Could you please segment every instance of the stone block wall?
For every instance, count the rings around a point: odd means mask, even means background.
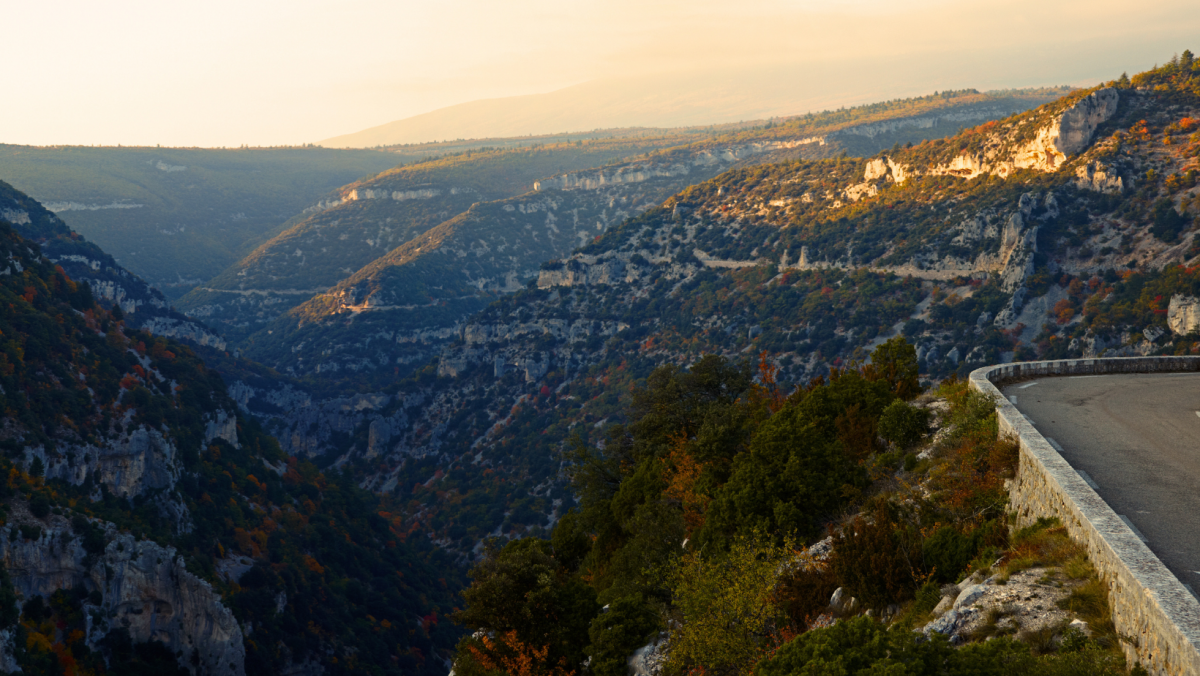
[[[1010,490],[1011,504],[1022,527],[1040,517],[1058,517],[1073,538],[1085,545],[1089,556],[1108,588],[1113,620],[1128,659],[1142,663],[1152,674],[1172,675],[1200,675],[1200,603],[1029,422],[997,389],[996,384],[1008,381],[1055,376],[1161,372],[1200,371],[1200,357],[1136,357],[1015,363],[978,369],[970,375],[970,386],[996,400],[1000,433],[1018,438],[1020,449],[1019,470]]]

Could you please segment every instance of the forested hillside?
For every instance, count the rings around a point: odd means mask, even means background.
[[[329,150],[320,148],[224,149],[124,147],[32,147],[0,144],[0,178],[43,203],[76,230],[102,247],[120,263],[174,299],[239,260],[285,222],[341,185],[395,166],[399,161],[393,154],[364,150]]]
[[[0,399],[7,421],[0,435],[4,536],[0,549],[6,573],[0,576],[0,669],[30,673],[283,673],[303,668],[346,673],[365,663],[378,673],[441,673],[458,631],[440,619],[451,611],[460,572],[439,563],[443,556],[393,518],[389,508],[342,473],[323,474],[309,463],[287,457],[253,419],[240,415],[222,380],[185,345],[129,326],[120,305],[97,303],[87,282],[76,282],[6,220],[0,223],[0,296],[7,311],[0,320]],[[22,228],[41,234],[53,248],[64,237],[98,258],[105,254],[8,186],[7,203],[22,206]]]

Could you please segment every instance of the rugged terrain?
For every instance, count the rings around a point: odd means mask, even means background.
[[[892,399],[911,397],[917,373],[902,387],[860,361],[890,338],[907,337],[924,377],[942,378],[990,361],[1071,355],[1194,352],[1200,345],[1200,273],[1193,267],[1200,75],[1187,55],[1160,69],[1082,92],[936,140],[885,142],[885,133],[937,133],[965,119],[915,123],[860,136],[875,144],[870,157],[845,157],[839,138],[898,110],[928,116],[938,100],[831,115],[824,135],[796,134],[810,120],[760,126],[588,170],[515,172],[500,197],[458,179],[462,158],[444,158],[351,184],[233,271],[221,291],[195,292],[190,310],[249,340],[243,350],[269,364],[251,363],[196,320],[175,314],[155,291],[30,198],[4,185],[0,205],[5,260],[0,292],[11,310],[1,329],[0,392],[8,421],[0,437],[8,543],[0,548],[11,582],[0,585],[0,624],[8,665],[52,674],[66,656],[92,664],[126,658],[202,672],[347,673],[367,664],[391,674],[443,671],[459,630],[444,620],[464,582],[460,566],[481,556],[486,536],[545,536],[579,499],[561,473],[582,450],[620,446],[631,397],[659,366],[695,367],[703,356],[764,416],[799,386],[836,393],[863,377],[869,420],[823,411],[821,435],[878,443],[868,425]],[[819,509],[848,504],[864,484],[860,464],[839,463],[847,481],[820,484]],[[773,485],[787,503],[805,463],[754,476],[751,485]],[[816,527],[817,511],[781,508],[754,517]],[[615,500],[610,511],[626,528],[643,514]],[[727,491],[726,526],[746,501]],[[483,151],[497,172],[506,173],[508,154]],[[328,282],[301,287],[311,263]],[[650,474],[630,491],[664,490]],[[723,445],[723,422],[704,432]],[[677,430],[653,429],[660,447]],[[721,405],[743,406],[722,390]],[[786,439],[808,438],[788,426]]]
[[[540,262],[561,257],[616,224],[660,203],[671,195],[729,169],[793,159],[830,157],[848,152],[869,153],[908,140],[921,140],[953,133],[971,121],[995,119],[1045,100],[1047,93],[1040,90],[1000,96],[958,92],[805,117],[750,129],[715,130],[712,138],[593,169],[553,175],[534,182],[535,191],[510,199],[478,204],[373,261],[241,343],[249,356],[290,374],[353,381],[359,386],[408,373],[461,331],[462,322],[498,294],[514,292],[534,276]],[[242,316],[251,308],[258,323],[290,304],[253,289],[256,266],[237,272],[245,298],[196,307],[200,292],[184,300],[190,314],[210,319]],[[338,221],[339,248],[322,246],[321,261],[341,260],[353,247],[361,220]],[[271,258],[296,274],[273,276],[271,284],[297,286],[301,277],[312,280],[311,262],[293,255]],[[302,296],[311,290],[287,289],[286,293]],[[428,224],[413,221],[411,235]]]
[[[1037,109],[963,131],[954,137],[889,150],[870,159],[803,161],[734,169],[684,191],[615,227],[564,260],[543,264],[537,282],[466,320],[456,340],[411,378],[368,395],[324,398],[301,386],[230,376],[239,405],[259,413],[287,450],[354,467],[364,485],[389,494],[438,475],[439,493],[462,498],[410,502],[409,518],[467,549],[486,533],[539,532],[570,499],[555,480],[555,455],[569,436],[594,437],[617,416],[626,390],[660,363],[689,364],[706,352],[747,359],[766,351],[786,385],[802,384],[897,334],[916,343],[923,372],[938,378],[986,363],[1025,358],[1191,350],[1199,291],[1194,269],[1181,266],[1200,252],[1193,245],[1197,103],[1190,66],[1172,66],[1100,88],[1077,92]],[[502,484],[488,478],[497,472],[509,478]]]
[[[111,281],[124,291],[142,282],[27,196],[1,184],[4,191],[0,227],[0,298],[7,309],[0,321],[0,403],[6,418],[0,433],[0,469],[8,479],[0,488],[5,538],[0,538],[0,668],[31,673],[138,673],[294,673],[299,670],[338,672],[359,658],[398,672],[439,672],[455,635],[451,628],[437,629],[437,615],[447,611],[457,571],[430,566],[440,556],[420,543],[405,543],[407,533],[376,498],[339,476],[326,477],[310,464],[289,460],[252,419],[240,414],[223,381],[185,345],[136,327],[132,318],[148,310],[137,298],[97,299]]]
[[[679,143],[679,135],[665,134],[661,136],[594,140],[575,144],[561,142],[548,147],[472,150],[453,156],[416,162],[349,184],[306,208],[281,231],[241,260],[179,300],[179,308],[209,323],[235,342],[256,331],[278,315],[320,293],[366,265],[431,228],[467,210],[472,204],[524,193],[542,176],[569,169],[597,166],[628,155]]]

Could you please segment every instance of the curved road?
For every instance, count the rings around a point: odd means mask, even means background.
[[[1200,589],[1200,373],[1135,374],[1043,378],[1002,387],[1002,391],[1098,493],[1134,530],[1163,562],[1190,589]]]

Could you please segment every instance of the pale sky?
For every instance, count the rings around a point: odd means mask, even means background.
[[[0,109],[0,143],[210,146],[297,144],[316,141],[475,99],[546,92],[600,78],[660,76],[666,88],[676,73],[693,83],[697,73],[795,73],[810,100],[825,105],[862,102],[949,89],[1092,83],[1149,67],[1188,47],[1200,52],[1200,17],[1193,0],[889,0],[677,0],[442,0],[435,2],[364,0],[208,0],[190,3],[134,0],[0,0],[6,36],[0,41],[4,102]],[[799,75],[837,72],[838,88],[825,91],[829,80]],[[788,83],[763,78],[763,97]]]

